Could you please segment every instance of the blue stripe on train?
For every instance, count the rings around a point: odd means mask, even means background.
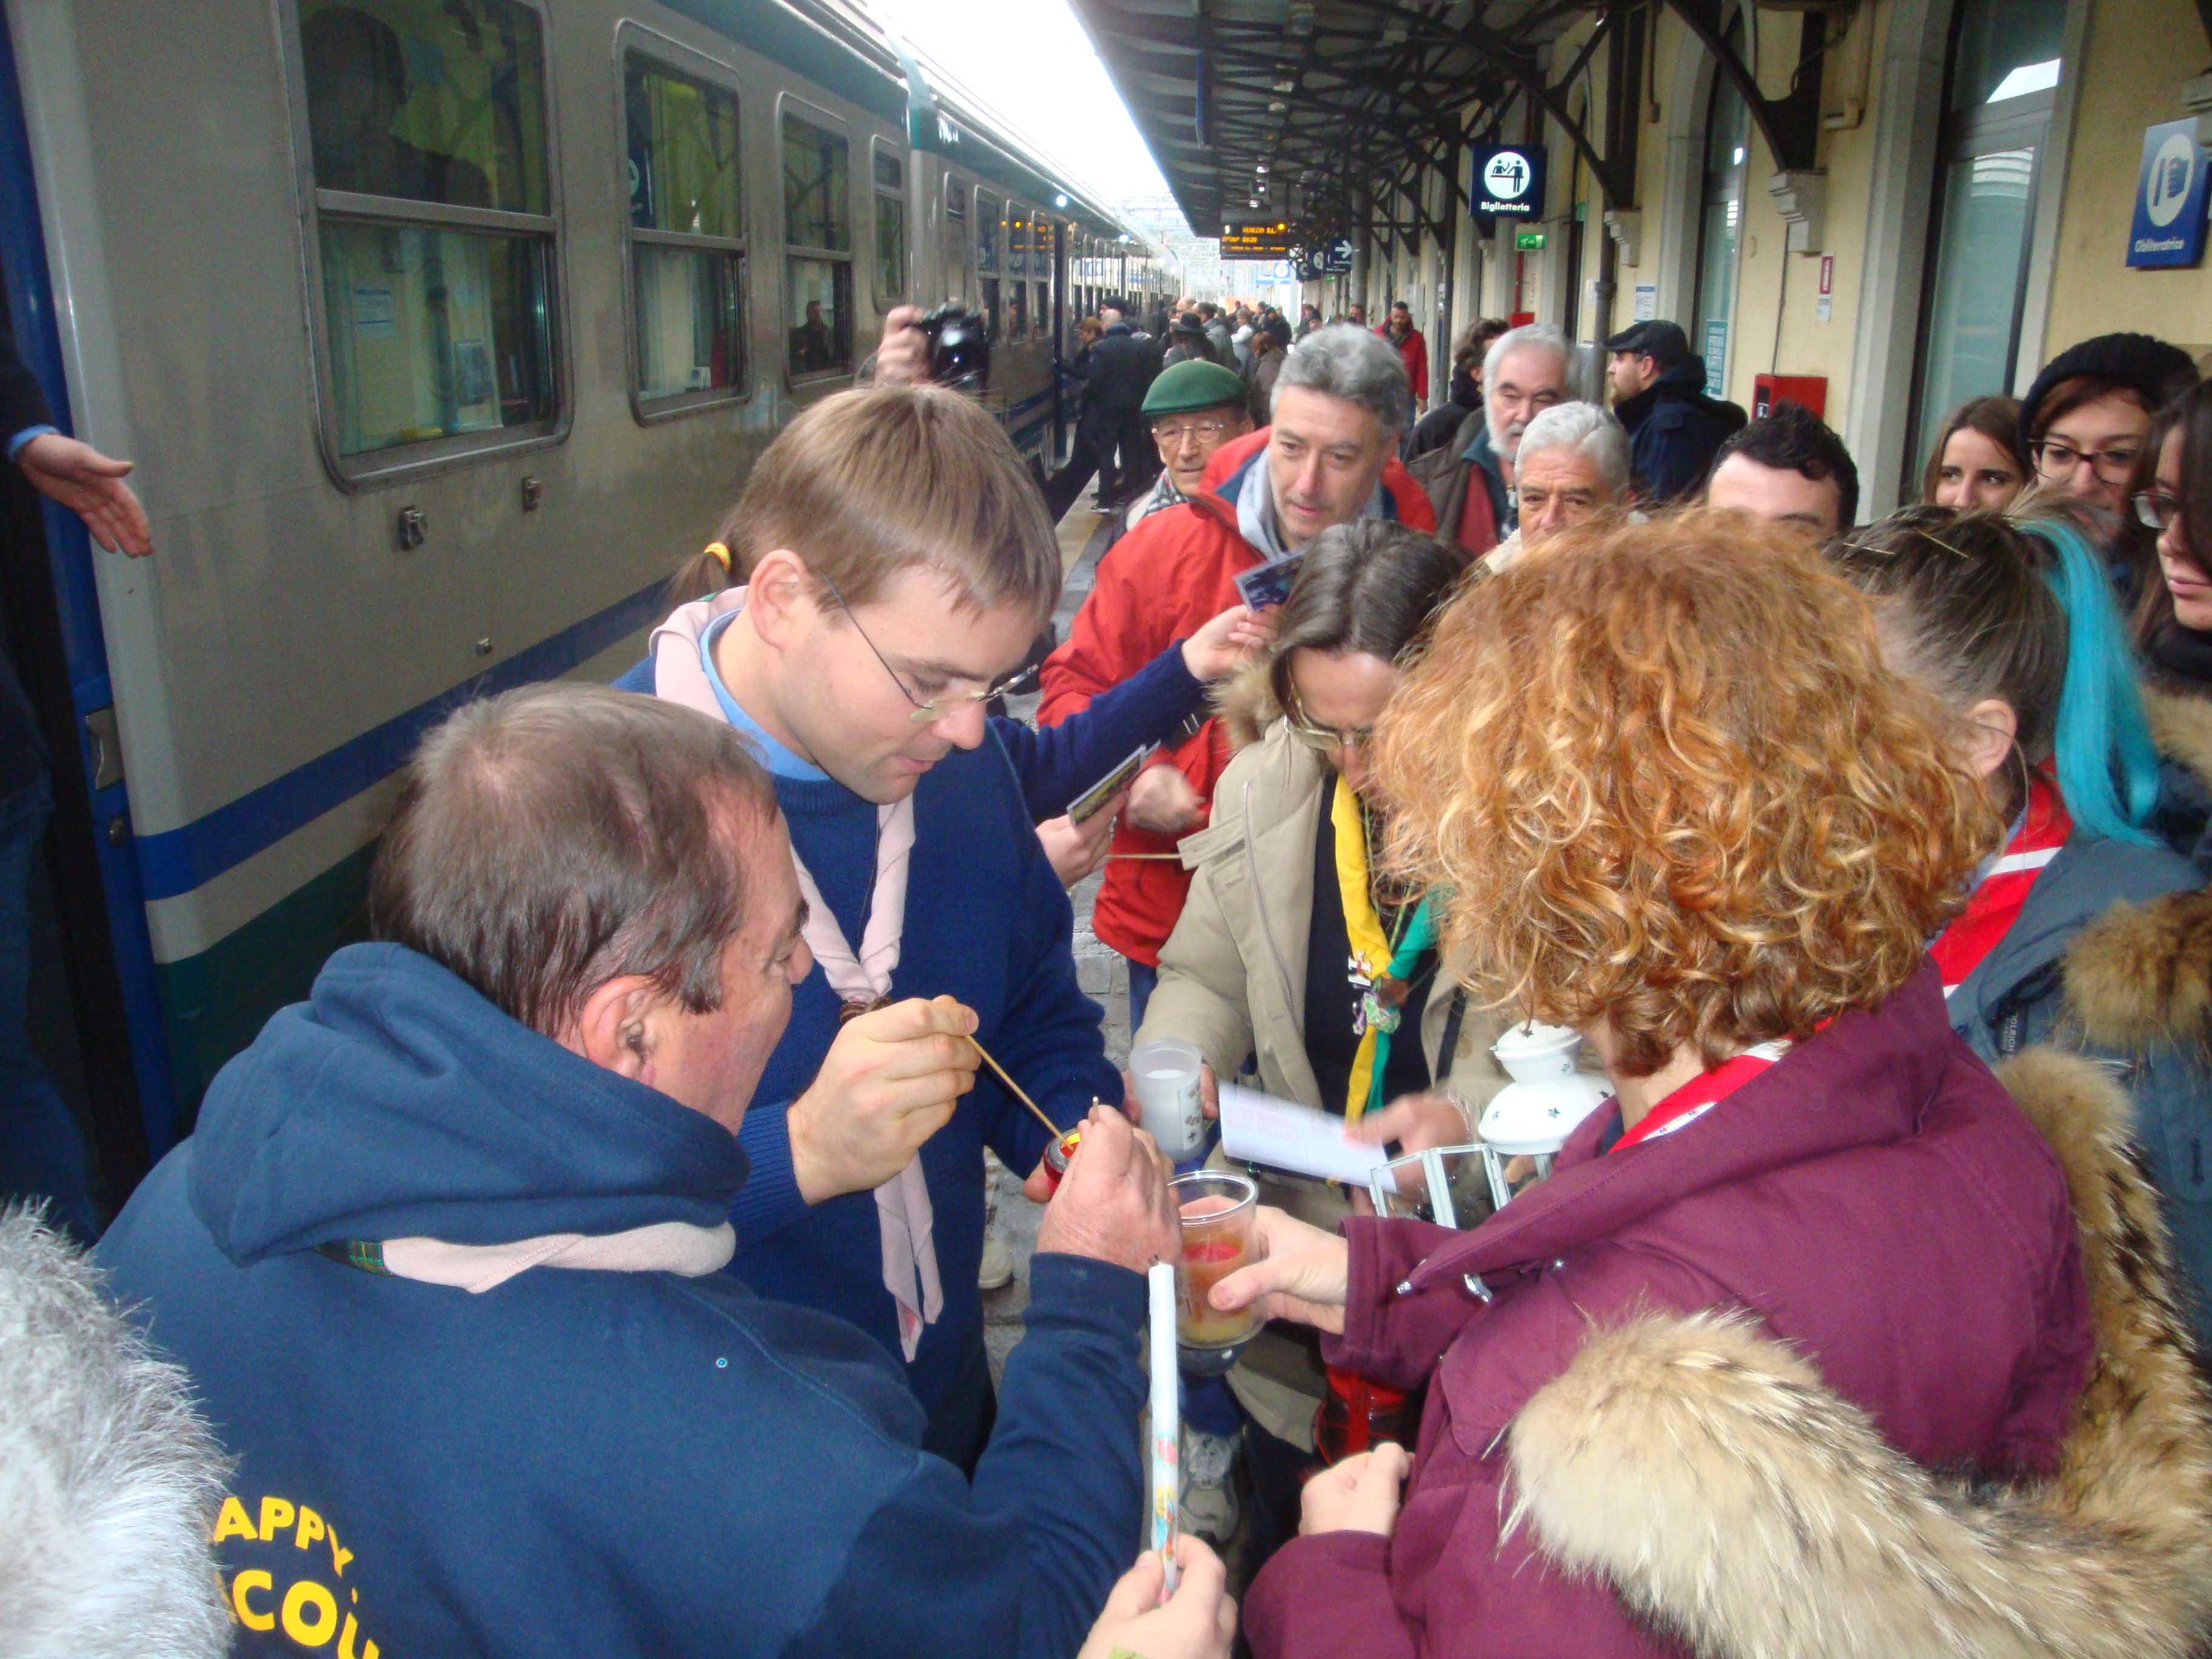
[[[659,580],[463,683],[184,826],[138,837],[137,848],[144,896],[149,900],[172,897],[190,891],[293,833],[388,775],[404,763],[424,732],[455,708],[470,700],[563,674],[661,617],[665,581]]]

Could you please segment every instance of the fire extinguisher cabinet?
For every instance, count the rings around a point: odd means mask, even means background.
[[[1762,373],[1755,377],[1752,416],[1758,419],[1771,413],[1777,404],[1785,403],[1798,404],[1817,417],[1825,418],[1826,376],[1787,375]]]

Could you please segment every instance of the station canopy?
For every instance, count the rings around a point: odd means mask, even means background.
[[[1563,131],[1587,163],[1607,206],[1628,206],[1633,189],[1634,102],[1650,9],[1644,0],[1074,0],[1071,1],[1196,235],[1287,226],[1286,237],[1308,247],[1367,230],[1403,237],[1408,246],[1445,226],[1431,217],[1421,175],[1441,172],[1464,207],[1468,179],[1459,175],[1465,143],[1534,137],[1534,131],[1503,129],[1516,99]],[[1660,0],[1712,50],[1784,166],[1809,166],[1818,114],[1802,94],[1780,100],[1766,99],[1722,31],[1722,0]],[[1598,109],[1575,96],[1585,68],[1603,50],[1623,94]],[[1547,71],[1560,34],[1595,14],[1598,25],[1555,80]],[[1791,9],[1808,14],[1807,46],[1817,55],[1820,13],[1849,6],[1850,0],[1796,0]]]

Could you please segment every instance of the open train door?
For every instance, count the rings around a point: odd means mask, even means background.
[[[91,1151],[94,1199],[103,1216],[118,1206],[149,1166],[149,1146],[167,1147],[174,1106],[118,750],[93,560],[118,556],[94,550],[80,520],[34,493],[14,465],[0,466],[0,647],[27,696],[45,749],[52,813],[29,859],[27,976],[32,1060],[44,1069],[84,1132]],[[22,20],[12,15],[0,37],[0,303],[19,354],[37,376],[59,428],[72,430],[71,408],[18,67],[15,33]],[[0,910],[13,907],[15,896],[0,894]]]

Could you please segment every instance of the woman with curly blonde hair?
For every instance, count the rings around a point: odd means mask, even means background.
[[[1550,1176],[1466,1234],[1402,1219],[1352,1218],[1339,1238],[1267,1213],[1267,1255],[1214,1294],[1322,1326],[1328,1359],[1395,1386],[1429,1385],[1419,1460],[1401,1504],[1404,1458],[1392,1448],[1328,1470],[1306,1489],[1303,1533],[1261,1573],[1245,1605],[1256,1655],[1679,1654],[1655,1626],[1680,1614],[1598,1565],[1688,1559],[1690,1582],[1729,1585],[1718,1558],[1741,1548],[1789,1554],[1794,1522],[1753,1540],[1721,1518],[1747,1476],[1724,1419],[1703,1407],[1712,1368],[1662,1363],[1634,1335],[1653,1315],[1727,1319],[1793,1346],[1901,1462],[2001,1478],[2050,1473],[2086,1377],[2094,1344],[2065,1182],[2049,1150],[1989,1072],[1952,1034],[1926,949],[2000,831],[1978,781],[1952,766],[1926,696],[1884,668],[1866,603],[1792,538],[1735,520],[1694,514],[1642,525],[1576,527],[1455,602],[1379,725],[1376,766],[1404,874],[1449,896],[1441,929],[1450,970],[1512,1014],[1581,1029],[1608,1066],[1619,1097],[1571,1136]],[[1846,1501],[1815,1443],[1795,1464],[1752,1475],[1754,1493],[1828,1516]],[[1610,1460],[1609,1496],[1575,1511],[1556,1470]],[[1561,1381],[1587,1390],[1547,1442],[1522,1412]],[[1790,1590],[1769,1574],[1744,1606],[1700,1608],[1723,1623]],[[1812,1394],[1777,1389],[1761,1420],[1791,1421]]]

